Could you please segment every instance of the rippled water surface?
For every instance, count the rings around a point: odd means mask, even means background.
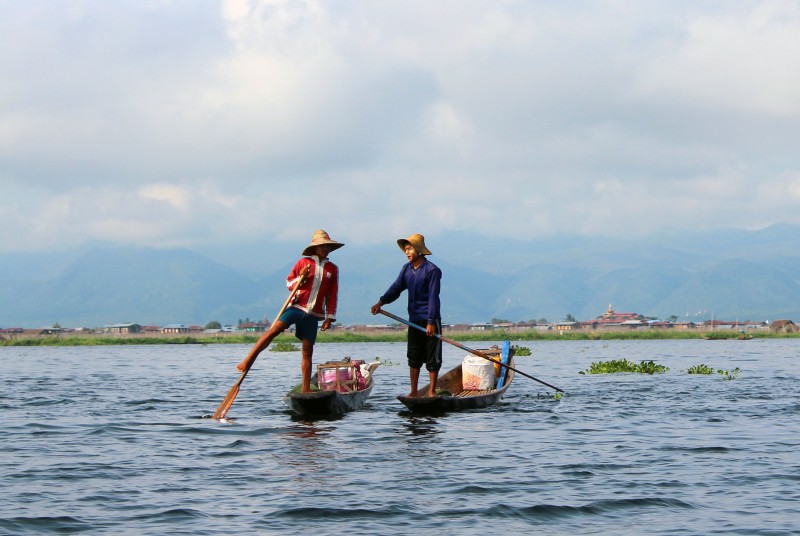
[[[517,368],[568,392],[556,401],[551,389],[518,375],[500,406],[434,417],[410,417],[394,396],[408,391],[404,343],[317,344],[315,362],[347,356],[371,361],[377,355],[386,363],[376,372],[376,386],[366,409],[337,419],[309,421],[290,415],[280,396],[299,380],[299,353],[264,352],[249,375],[225,423],[208,418],[238,377],[234,367],[250,348],[242,345],[45,348],[0,347],[0,407],[4,415],[0,453],[0,534],[82,533],[229,534],[333,533],[402,534],[434,530],[447,534],[520,533],[561,534],[800,534],[800,339],[745,341],[557,341],[523,343],[534,355],[518,358]],[[671,368],[665,375],[579,375],[594,361],[624,358],[635,361],[652,359]],[[733,380],[685,373],[697,363],[742,372]],[[459,363],[465,351],[447,346],[445,370]]]

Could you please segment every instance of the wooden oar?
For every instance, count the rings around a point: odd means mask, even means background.
[[[216,411],[213,415],[213,419],[224,419],[239,392],[241,384],[255,361],[255,358],[245,364],[244,369],[238,380],[230,390]],[[306,269],[300,276],[279,312],[274,318],[276,322],[291,302],[297,292],[307,277],[308,269]]]
[[[559,392],[564,392],[563,390],[548,383],[522,372],[487,355],[479,351],[467,347],[453,340],[436,333],[435,336],[441,340],[480,357],[513,371],[521,375],[538,382]],[[427,333],[427,331],[424,327],[417,325],[386,311],[380,309],[377,311],[388,317],[414,328]]]

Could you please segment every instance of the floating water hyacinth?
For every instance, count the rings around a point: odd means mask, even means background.
[[[721,369],[717,371],[725,380],[732,380],[736,378],[741,371],[737,366],[736,368],[730,371]]]
[[[616,360],[596,362],[592,362],[589,368],[585,371],[580,371],[579,374],[604,374],[625,372],[650,374],[663,373],[667,372],[669,368],[663,365],[656,364],[651,360],[647,361],[643,360],[638,364],[624,358]]]
[[[275,352],[295,352],[301,350],[298,346],[289,342],[279,341],[270,346],[270,351]]]
[[[713,373],[713,368],[704,364],[700,364],[690,367],[687,371],[688,374],[702,374],[709,375]]]

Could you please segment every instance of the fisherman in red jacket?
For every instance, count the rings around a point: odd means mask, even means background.
[[[318,329],[327,330],[335,320],[338,296],[338,267],[327,258],[329,253],[345,245],[331,239],[326,231],[320,229],[314,232],[311,243],[302,252],[303,257],[295,264],[287,278],[287,287],[292,290],[303,272],[308,270],[306,280],[299,288],[292,302],[280,316],[260,338],[248,355],[236,368],[243,372],[271,342],[278,335],[290,326],[295,324],[295,336],[302,341],[302,392],[306,393],[311,391],[310,384],[313,351]],[[322,325],[318,327],[321,319]]]

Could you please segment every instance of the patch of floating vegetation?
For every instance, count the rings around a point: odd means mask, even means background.
[[[643,360],[637,363],[624,358],[622,359],[608,361],[592,362],[589,368],[585,371],[580,371],[580,374],[595,374],[626,373],[659,374],[667,372],[669,368],[663,365],[660,365],[651,360],[647,361]]]

